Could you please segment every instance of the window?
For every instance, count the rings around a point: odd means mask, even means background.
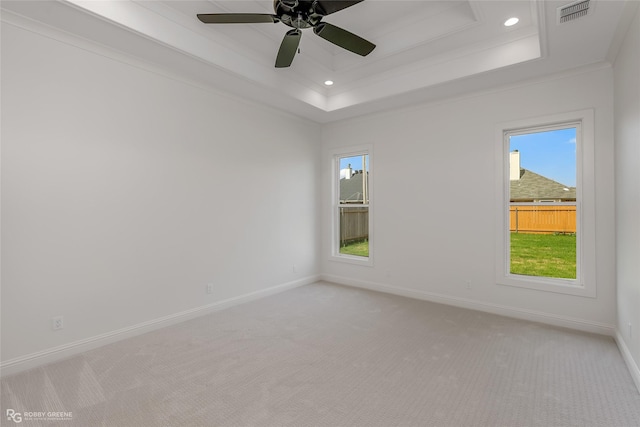
[[[334,164],[333,180],[334,184],[333,199],[333,230],[332,253],[333,259],[356,263],[371,264],[372,259],[371,230],[371,163],[370,148],[353,151],[336,153],[333,158]]]
[[[501,166],[498,181],[499,201],[497,259],[496,270],[498,283],[503,284],[584,296],[595,296],[595,231],[593,165],[593,114],[590,110],[539,119],[510,123],[499,127],[499,157]]]
[[[537,129],[527,129],[506,131],[505,138],[509,146],[509,229],[510,233],[509,246],[509,274],[564,279],[576,279],[577,271],[577,238],[576,219],[577,215],[576,180],[576,144],[580,123],[568,123],[562,125]]]

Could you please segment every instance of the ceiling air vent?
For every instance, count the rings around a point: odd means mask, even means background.
[[[558,24],[560,24],[575,20],[585,16],[591,13],[593,0],[581,0],[561,7],[557,9],[557,18]]]

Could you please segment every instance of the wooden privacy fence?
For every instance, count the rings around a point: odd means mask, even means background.
[[[368,240],[369,222],[368,208],[364,207],[355,208],[351,207],[346,208],[340,208],[340,242],[341,246],[351,242],[366,240]]]
[[[510,231],[514,232],[529,233],[576,233],[576,204],[556,204],[552,205],[528,204],[524,205],[518,204],[510,204]]]

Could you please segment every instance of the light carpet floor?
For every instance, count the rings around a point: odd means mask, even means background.
[[[319,282],[86,352],[73,358],[1,379],[1,406],[19,411],[72,411],[72,420],[51,423],[24,420],[20,425],[91,426],[483,426],[578,426],[629,427],[640,426],[640,397],[613,339],[474,311]],[[16,425],[3,415],[1,425]]]

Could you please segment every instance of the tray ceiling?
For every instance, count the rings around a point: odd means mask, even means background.
[[[93,42],[207,87],[224,90],[320,122],[327,122],[422,101],[442,98],[605,61],[613,49],[628,2],[591,0],[593,11],[583,18],[563,24],[556,23],[556,10],[568,1],[474,1],[368,0],[323,18],[328,22],[346,29],[375,43],[377,47],[368,57],[361,57],[337,47],[315,35],[311,29],[304,30],[299,52],[290,68],[276,69],[273,64],[282,38],[289,28],[281,23],[205,25],[196,18],[196,13],[273,13],[273,1],[91,1],[69,0],[65,1],[2,1],[3,20],[18,25],[28,26],[35,21]],[[504,21],[513,15],[521,19],[517,25],[505,28]],[[322,83],[330,79],[336,83],[329,88]]]

